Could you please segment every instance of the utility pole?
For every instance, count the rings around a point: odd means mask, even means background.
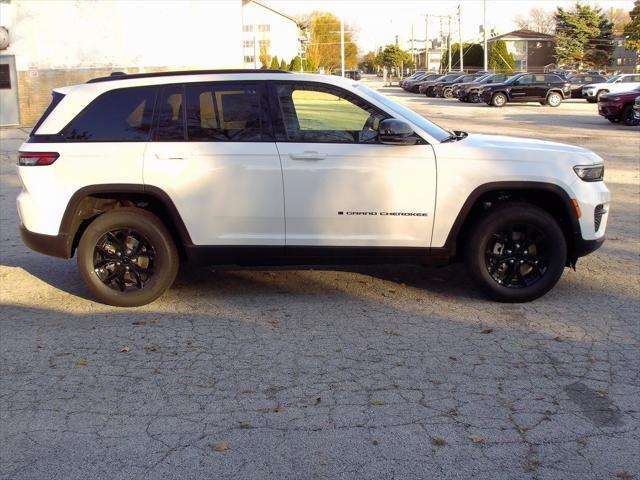
[[[412,24],[411,33],[411,53],[412,61],[414,64],[415,66],[415,59],[414,40],[414,28]]]
[[[483,32],[484,54],[484,71],[488,71],[488,54],[487,35],[486,12],[486,0],[483,0]]]
[[[458,8],[458,19],[459,41],[459,58],[460,72],[463,72],[464,68],[463,67],[463,48],[462,39],[461,18],[461,6],[459,3]]]
[[[448,44],[448,69],[451,70],[452,68],[452,56],[451,47],[452,47],[451,40],[451,17],[449,14],[448,19],[448,40],[447,38]]]
[[[341,16],[340,19],[340,42],[341,64],[341,76],[344,77],[345,75],[345,64],[344,41],[344,25],[343,16]]]
[[[441,16],[439,17],[440,23],[440,67],[441,73],[444,73],[442,68],[443,62],[443,47],[444,43],[443,24],[443,17]]]
[[[425,71],[429,71],[430,62],[429,61],[429,16],[427,13],[426,17],[425,30]]]

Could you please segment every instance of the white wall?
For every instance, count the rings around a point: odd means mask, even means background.
[[[97,0],[15,0],[8,4],[0,3],[0,23],[9,30],[11,46],[0,53],[16,55],[17,70],[24,71],[32,67],[43,69],[78,68],[114,66],[131,67],[186,67],[209,68],[243,68],[242,31],[242,0],[189,1]]]

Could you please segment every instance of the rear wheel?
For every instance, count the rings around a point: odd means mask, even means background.
[[[485,215],[473,228],[466,247],[465,261],[470,274],[475,283],[486,295],[495,300],[503,302],[524,302],[536,299],[548,292],[559,280],[566,264],[567,252],[566,240],[562,231],[556,220],[547,212],[533,205],[520,203],[514,203],[496,207]]]
[[[452,98],[452,89],[450,88],[445,88],[442,94],[443,98]]]
[[[558,107],[562,102],[562,96],[557,92],[552,92],[547,95],[546,101],[547,105],[548,105],[552,107]]]
[[[498,92],[500,93],[495,93],[492,97],[490,103],[491,105],[497,107],[501,107],[505,105],[507,101],[507,99],[506,94]]]
[[[624,123],[629,126],[636,126],[640,124],[640,119],[636,119],[634,115],[633,106],[632,104],[628,104],[622,111],[621,118]]]
[[[170,233],[158,218],[150,212],[136,208],[122,208],[109,211],[99,216],[86,228],[78,245],[77,262],[80,274],[88,288],[99,301],[111,305],[125,307],[133,307],[147,304],[155,300],[171,286],[177,273],[179,262],[177,250]]]

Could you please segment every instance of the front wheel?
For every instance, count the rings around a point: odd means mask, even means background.
[[[478,287],[489,297],[500,302],[526,302],[539,298],[555,286],[562,274],[566,263],[567,247],[564,235],[557,221],[547,212],[533,205],[520,203],[513,203],[495,207],[484,216],[475,226],[468,237],[465,254],[465,262],[471,277]]]
[[[171,286],[177,274],[179,263],[178,253],[171,235],[161,221],[150,212],[137,208],[128,207],[112,210],[102,214],[89,224],[82,236],[77,249],[77,262],[80,274],[88,288],[99,301],[111,305],[123,307],[133,307],[147,304],[155,300]]]
[[[618,117],[606,117],[608,121],[615,124],[620,123],[620,118]]]
[[[490,104],[495,107],[501,107],[505,105],[507,101],[507,96],[503,93],[497,93],[493,95],[491,99]]]

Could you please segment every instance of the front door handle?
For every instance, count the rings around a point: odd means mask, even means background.
[[[322,153],[315,151],[306,151],[299,153],[290,153],[289,155],[291,159],[298,160],[321,160],[327,157],[327,153]]]
[[[190,158],[190,154],[186,153],[165,153],[167,154],[156,153],[155,155],[156,159],[161,160],[185,160],[189,158]]]

